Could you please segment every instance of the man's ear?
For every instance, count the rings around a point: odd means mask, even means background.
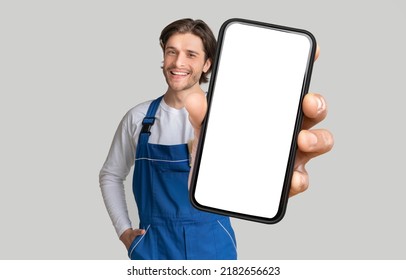
[[[210,69],[211,65],[211,59],[207,59],[205,62],[203,69],[203,73],[209,72],[207,71]]]

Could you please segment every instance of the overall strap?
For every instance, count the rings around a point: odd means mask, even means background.
[[[146,115],[143,120],[142,125],[143,125],[139,136],[139,144],[144,144],[148,143],[148,141],[150,134],[150,130],[155,121],[155,115],[161,101],[163,97],[163,95],[162,95],[151,103],[146,114]]]

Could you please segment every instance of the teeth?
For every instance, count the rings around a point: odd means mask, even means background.
[[[171,73],[175,75],[180,75],[185,76],[189,73],[182,72],[179,72],[171,71]]]

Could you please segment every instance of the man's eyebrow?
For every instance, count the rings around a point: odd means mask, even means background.
[[[191,54],[200,55],[201,53],[201,52],[194,50],[186,50],[187,53]],[[177,50],[177,48],[172,46],[166,46],[165,50]]]
[[[200,52],[192,50],[188,50],[186,51],[190,54],[200,55]]]

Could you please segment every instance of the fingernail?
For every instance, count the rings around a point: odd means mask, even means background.
[[[318,99],[317,97],[317,112],[320,113],[324,110],[325,110],[325,104],[324,99],[319,97]]]
[[[307,140],[308,144],[310,147],[311,148],[315,146],[316,146],[316,145],[318,141],[317,136],[314,134],[310,132],[308,132]]]

